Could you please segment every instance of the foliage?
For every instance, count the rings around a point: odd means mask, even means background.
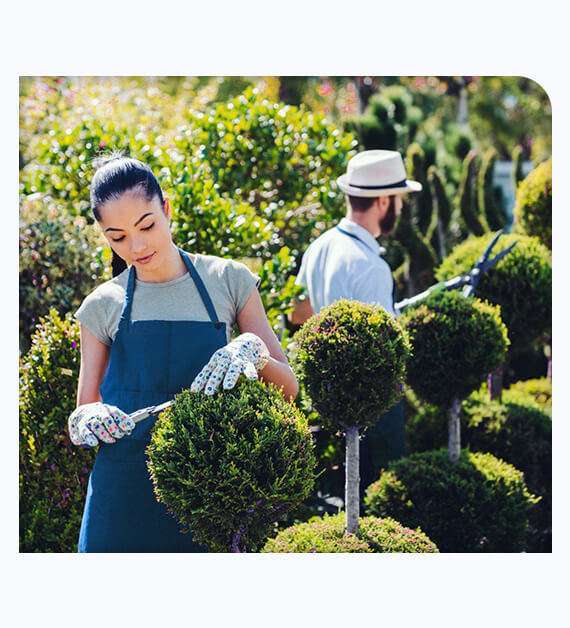
[[[547,377],[515,382],[511,385],[508,390],[511,395],[531,396],[536,403],[541,407],[544,412],[552,414],[552,382]]]
[[[406,169],[409,177],[413,180],[420,182],[422,186],[421,192],[417,193],[412,196],[414,205],[417,224],[419,230],[422,234],[426,235],[432,223],[433,207],[432,192],[428,181],[425,164],[425,155],[420,145],[416,143],[412,143],[407,150],[406,157],[407,164]]]
[[[521,350],[540,337],[549,334],[551,329],[552,295],[552,271],[550,251],[535,238],[519,235],[504,235],[500,239],[495,251],[501,250],[516,241],[516,247],[488,272],[483,275],[477,287],[477,295],[482,299],[500,305],[502,318],[508,329],[512,353]],[[479,238],[472,237],[455,247],[436,271],[437,280],[443,281],[468,272],[482,255],[493,236],[489,234]]]
[[[173,205],[172,230],[172,238],[179,246],[189,248],[203,254],[236,257],[252,257],[262,255],[267,249],[272,237],[271,224],[248,203],[220,196],[206,164],[199,164],[196,159],[172,158],[169,163],[161,172],[161,182]]]
[[[108,279],[110,275],[109,264],[103,245],[104,239],[97,228],[87,224],[83,217],[73,217],[64,206],[51,198],[36,195],[27,198],[20,208],[20,225],[19,250],[20,348],[27,351],[33,329],[40,317],[45,316],[53,306],[62,314],[78,307],[85,296],[101,281]]]
[[[507,330],[501,320],[498,308],[474,298],[468,298],[455,291],[437,291],[417,306],[407,309],[403,317],[403,325],[408,332],[413,349],[408,368],[408,381],[420,398],[434,404],[449,407],[454,398],[462,399],[479,386],[487,374],[503,362],[508,345]]]
[[[518,186],[516,195],[515,214],[518,230],[532,236],[538,237],[541,242],[550,249],[552,249],[552,159],[542,163],[533,170],[529,174]]]
[[[449,462],[447,449],[414,454],[389,464],[378,480],[368,488],[365,499],[368,513],[378,517],[393,517],[405,526],[414,528],[419,526],[437,545],[441,552],[516,552],[525,550],[529,511],[539,500],[528,491],[522,472],[488,453],[472,453],[463,449],[458,463]]]
[[[206,113],[192,111],[189,119],[188,140],[192,145],[199,148],[198,157],[208,163],[220,194],[249,202],[273,223],[279,234],[278,243],[299,250],[299,244],[306,242],[318,222],[337,219],[343,211],[344,201],[341,195],[336,194],[335,181],[345,170],[355,144],[351,134],[342,133],[323,116],[307,111],[303,106],[298,107],[272,102],[262,97],[257,90],[249,88],[242,94],[226,103],[220,103]],[[318,211],[316,215],[310,211],[312,205],[317,205]]]
[[[72,552],[76,550],[89,471],[94,457],[93,450],[85,450],[72,445],[67,434],[67,418],[74,409],[80,361],[79,336],[79,325],[68,316],[62,319],[54,308],[42,319],[33,336],[31,349],[21,362],[19,407],[20,419],[19,467],[20,499],[20,552]]]
[[[149,465],[157,499],[166,505],[184,527],[188,527],[197,541],[208,546],[212,551],[255,550],[265,540],[275,520],[300,503],[308,496],[313,486],[315,461],[312,441],[305,418],[295,406],[285,401],[281,393],[272,385],[267,386],[258,381],[242,380],[235,388],[213,396],[182,391],[175,398],[175,403],[157,419],[148,449]]]
[[[399,552],[410,553],[438,553],[437,547],[420,529],[412,530],[401,525],[392,518],[379,519],[374,517],[362,517],[359,522],[359,528],[356,534],[345,533],[345,514],[341,513],[334,516],[314,517],[308,522],[295,525],[279,532],[276,538],[268,540],[262,551],[268,553],[391,553]]]
[[[507,217],[504,212],[502,207],[498,204],[495,189],[493,183],[493,177],[494,169],[497,158],[497,153],[492,147],[484,153],[480,169],[478,175],[477,187],[478,203],[481,213],[485,218],[487,223],[491,230],[496,231],[503,228],[507,222]]]
[[[476,235],[480,236],[489,230],[485,216],[480,213],[479,200],[477,194],[476,183],[478,175],[479,163],[479,159],[476,151],[470,151],[463,162],[463,169],[459,192],[459,205],[462,218],[468,231]]]
[[[333,431],[351,426],[365,427],[372,424],[400,399],[410,347],[407,337],[397,321],[381,307],[342,299],[325,308],[308,320],[294,336],[297,346],[295,368],[300,382],[304,385],[322,424]]]

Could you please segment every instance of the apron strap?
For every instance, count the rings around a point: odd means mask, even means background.
[[[194,266],[188,254],[180,249],[178,249],[197,288],[200,296],[212,322],[219,323],[219,320],[215,308],[208,292],[200,276]]]
[[[219,320],[215,308],[208,292],[202,280],[194,266],[190,258],[185,252],[178,248],[180,254],[195,284],[204,305],[212,322],[219,324]],[[134,266],[130,266],[126,294],[120,319],[119,328],[123,327],[129,323],[131,316],[132,305],[135,285],[136,273]]]

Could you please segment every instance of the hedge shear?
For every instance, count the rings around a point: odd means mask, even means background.
[[[135,424],[153,415],[157,415],[171,406],[174,402],[174,400],[170,400],[160,404],[146,407],[142,409],[137,410],[127,416],[135,422]]]
[[[438,283],[419,294],[395,304],[396,308],[401,309],[422,301],[430,295],[435,289],[442,289],[446,290],[462,288],[464,296],[470,296],[474,294],[482,276],[492,268],[514,248],[518,241],[515,241],[492,258],[490,258],[491,252],[505,230],[501,230],[496,233],[478,261],[467,274],[458,276],[443,282]]]

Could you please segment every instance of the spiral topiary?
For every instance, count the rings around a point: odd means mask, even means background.
[[[373,517],[363,517],[360,521],[360,525],[356,534],[344,534],[344,520],[341,514],[332,516],[314,517],[308,522],[295,525],[283,530],[274,538],[267,541],[262,552],[267,553],[414,553],[438,553],[437,547],[420,529],[412,530],[403,526],[391,518],[380,519]]]
[[[550,249],[552,248],[552,159],[542,163],[529,173],[527,177],[518,185],[514,212],[517,226],[517,230],[539,238],[542,243]]]
[[[294,405],[286,401],[276,387],[256,381],[242,380],[235,388],[213,396],[184,390],[175,397],[174,404],[157,418],[148,450],[149,466],[156,496],[178,520],[184,528],[191,531],[196,541],[218,552],[256,550],[264,543],[276,519],[302,502],[309,494],[313,486],[315,464],[314,447],[305,417]]]
[[[449,462],[446,449],[413,454],[406,458],[391,462],[378,480],[368,488],[365,499],[368,514],[378,517],[392,517],[411,529],[420,527],[437,545],[441,552],[516,552],[525,550],[529,513],[539,499],[530,493],[524,481],[523,473],[488,453],[472,453],[463,449],[457,464]]]
[[[477,296],[501,307],[501,317],[508,329],[512,353],[520,351],[540,337],[549,334],[551,329],[552,301],[552,267],[550,251],[535,238],[518,235],[502,235],[496,250],[501,250],[516,241],[516,247],[488,272],[483,275],[477,287]],[[436,271],[437,280],[443,281],[468,272],[481,256],[493,236],[489,234],[478,238],[473,237],[456,246]]]

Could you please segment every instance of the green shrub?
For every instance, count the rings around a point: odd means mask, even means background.
[[[20,344],[23,351],[28,348],[32,331],[41,316],[45,316],[51,307],[55,307],[63,314],[78,307],[85,296],[100,282],[110,277],[109,249],[104,246],[105,240],[96,226],[87,224],[84,218],[71,216],[67,208],[48,197],[36,197],[27,198],[20,208],[19,273],[20,320]]]
[[[514,213],[518,229],[528,235],[538,237],[541,242],[550,249],[552,248],[552,159],[539,165],[533,170],[528,175],[518,186]]]
[[[478,174],[477,189],[479,207],[481,212],[485,217],[488,224],[491,230],[495,231],[503,228],[507,222],[507,218],[502,207],[498,202],[496,196],[493,182],[494,170],[497,157],[497,153],[495,149],[491,148],[484,153],[480,170]]]
[[[412,455],[389,464],[378,480],[368,487],[365,499],[368,514],[380,517],[392,517],[411,529],[420,527],[437,545],[441,552],[516,552],[525,550],[529,512],[538,499],[531,494],[525,484],[523,474],[512,466],[488,453],[473,453],[463,450],[456,465],[449,461],[446,448]]]
[[[166,505],[183,526],[190,529],[195,539],[215,551],[256,550],[267,537],[275,521],[287,511],[301,503],[311,491],[314,481],[314,447],[305,418],[295,406],[287,402],[276,388],[257,381],[243,380],[235,388],[211,397],[185,390],[176,396],[174,405],[158,417],[148,449],[149,465],[157,499]]]
[[[208,163],[221,196],[247,201],[274,223],[280,237],[279,244],[299,249],[298,242],[306,242],[318,221],[338,219],[344,212],[344,197],[336,193],[335,180],[345,169],[356,143],[352,136],[342,132],[322,115],[307,111],[303,106],[297,107],[269,101],[254,89],[249,88],[242,94],[226,103],[220,103],[205,114],[197,111],[190,114],[187,140],[199,159]],[[320,210],[315,214],[307,210],[311,204],[317,204]]]
[[[425,163],[425,156],[421,146],[417,143],[413,143],[408,148],[406,155],[406,167],[408,175],[411,179],[420,182],[422,186],[422,191],[412,196],[415,209],[416,220],[418,228],[422,234],[426,234],[432,222],[433,210],[433,204],[430,184],[427,177]]]
[[[468,232],[481,236],[489,230],[486,218],[480,211],[479,202],[477,194],[477,181],[479,166],[479,157],[475,151],[470,151],[464,160],[463,165],[460,185],[458,193],[460,213]]]
[[[300,381],[305,387],[324,426],[334,431],[352,426],[365,427],[374,423],[400,399],[410,347],[407,337],[396,320],[381,307],[343,299],[323,309],[304,324],[294,337],[297,344],[295,367]]]
[[[535,238],[519,235],[506,235],[500,238],[496,251],[501,250],[516,240],[517,243],[513,250],[488,272],[484,274],[477,288],[477,296],[492,303],[500,305],[502,319],[507,326],[511,345],[511,353],[519,351],[541,336],[549,334],[551,329],[552,297],[552,268],[550,251]],[[442,263],[435,273],[439,281],[446,280],[469,271],[481,256],[493,236],[489,234],[479,238],[473,237],[458,245]]]
[[[454,398],[462,399],[479,386],[487,375],[503,362],[508,345],[507,330],[501,320],[498,308],[473,298],[467,298],[455,291],[439,291],[434,293],[418,306],[407,309],[401,321],[408,332],[414,351],[408,367],[408,381],[419,397],[433,404],[449,407]]]
[[[552,384],[551,380],[545,377],[515,382],[507,389],[512,398],[516,395],[530,395],[545,413],[552,414]]]
[[[20,419],[19,465],[20,495],[20,552],[72,552],[76,550],[89,472],[94,458],[94,452],[76,447],[69,440],[67,430],[67,417],[74,410],[80,362],[79,325],[68,316],[63,320],[53,308],[40,323],[33,336],[31,349],[21,362],[19,407]]]
[[[391,518],[380,519],[373,517],[360,518],[359,528],[356,534],[344,534],[345,515],[342,513],[334,516],[315,517],[306,523],[301,523],[281,531],[275,538],[268,540],[262,551],[268,553],[392,553],[400,552],[411,553],[438,553],[437,547],[420,529],[412,530],[403,526]]]

